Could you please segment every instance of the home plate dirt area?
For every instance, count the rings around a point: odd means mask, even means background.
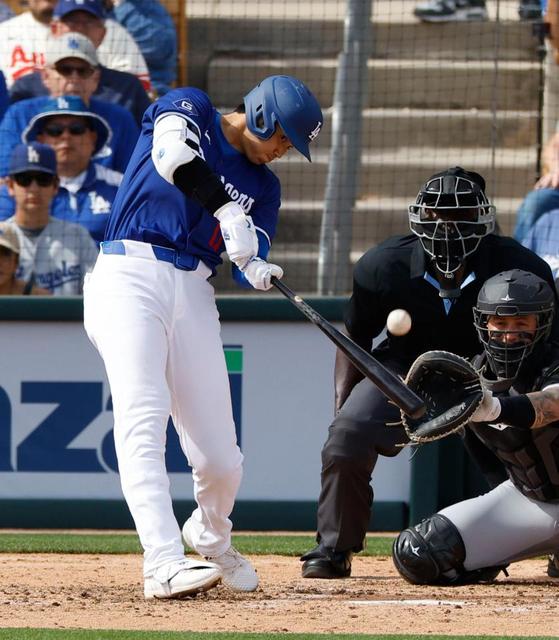
[[[0,627],[104,628],[108,629],[273,632],[432,634],[559,635],[559,619],[556,614],[559,579],[549,579],[545,573],[546,563],[543,559],[520,562],[511,567],[508,578],[503,576],[495,584],[450,588],[419,587],[407,584],[397,575],[390,558],[355,557],[352,578],[343,580],[313,580],[301,578],[299,558],[276,556],[255,556],[251,558],[260,576],[261,584],[256,593],[236,594],[221,586],[191,599],[179,601],[144,601],[142,591],[141,558],[137,555],[100,555],[2,554],[0,566]]]

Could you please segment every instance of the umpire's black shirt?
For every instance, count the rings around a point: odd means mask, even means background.
[[[482,239],[476,252],[467,258],[464,282],[460,296],[453,301],[448,312],[437,288],[426,274],[428,259],[418,238],[412,234],[390,238],[365,253],[355,265],[353,291],[345,316],[347,331],[366,351],[371,349],[373,339],[384,330],[388,313],[395,308],[407,309],[412,319],[412,328],[406,336],[396,337],[389,335],[373,353],[383,362],[396,361],[408,367],[419,354],[435,349],[447,350],[470,358],[480,352],[480,345],[473,321],[472,308],[476,305],[478,293],[485,280],[498,273],[515,268],[532,272],[548,282],[555,292],[555,285],[550,268],[546,262],[511,238],[491,234]],[[559,339],[559,314],[555,314],[553,336]]]

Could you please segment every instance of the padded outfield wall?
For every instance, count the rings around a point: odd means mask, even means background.
[[[0,527],[81,527],[124,528],[133,526],[120,490],[112,432],[111,396],[101,360],[89,342],[81,325],[82,299],[3,298],[0,311]],[[233,519],[236,529],[315,529],[316,504],[320,487],[320,452],[332,414],[334,347],[315,327],[300,318],[287,301],[259,296],[248,298],[223,297],[219,302],[237,431],[245,459],[245,473]],[[395,530],[472,491],[475,484],[457,441],[428,446],[415,453],[411,464],[409,448],[394,459],[381,458],[375,474],[374,530]],[[168,431],[167,462],[177,514],[182,519],[193,507],[190,469],[185,465],[171,422]],[[340,322],[343,299],[309,299],[312,304],[329,319]]]

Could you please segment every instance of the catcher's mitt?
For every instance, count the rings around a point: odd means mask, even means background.
[[[420,419],[414,419],[401,412],[403,425],[410,440],[416,443],[424,443],[442,438],[455,432],[465,425],[483,399],[483,391],[477,371],[467,360],[450,352],[442,351],[428,351],[418,357],[412,365],[405,380],[406,384],[425,402],[426,412]]]

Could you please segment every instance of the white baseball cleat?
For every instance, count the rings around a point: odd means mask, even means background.
[[[228,550],[221,555],[212,557],[205,556],[205,559],[217,565],[222,570],[222,583],[229,588],[235,591],[244,592],[251,592],[257,589],[259,582],[258,576],[250,561],[243,557],[234,547],[230,546]],[[184,540],[187,546],[196,551],[189,534],[188,519],[184,525],[182,531]]]
[[[166,565],[155,570],[153,574],[145,578],[144,587],[144,595],[146,599],[180,599],[211,589],[221,581],[222,575],[221,569],[213,563],[186,559]]]
[[[221,568],[223,584],[233,590],[243,592],[251,592],[257,589],[259,582],[258,576],[250,561],[245,558],[231,545],[226,552],[216,557],[206,558]]]

